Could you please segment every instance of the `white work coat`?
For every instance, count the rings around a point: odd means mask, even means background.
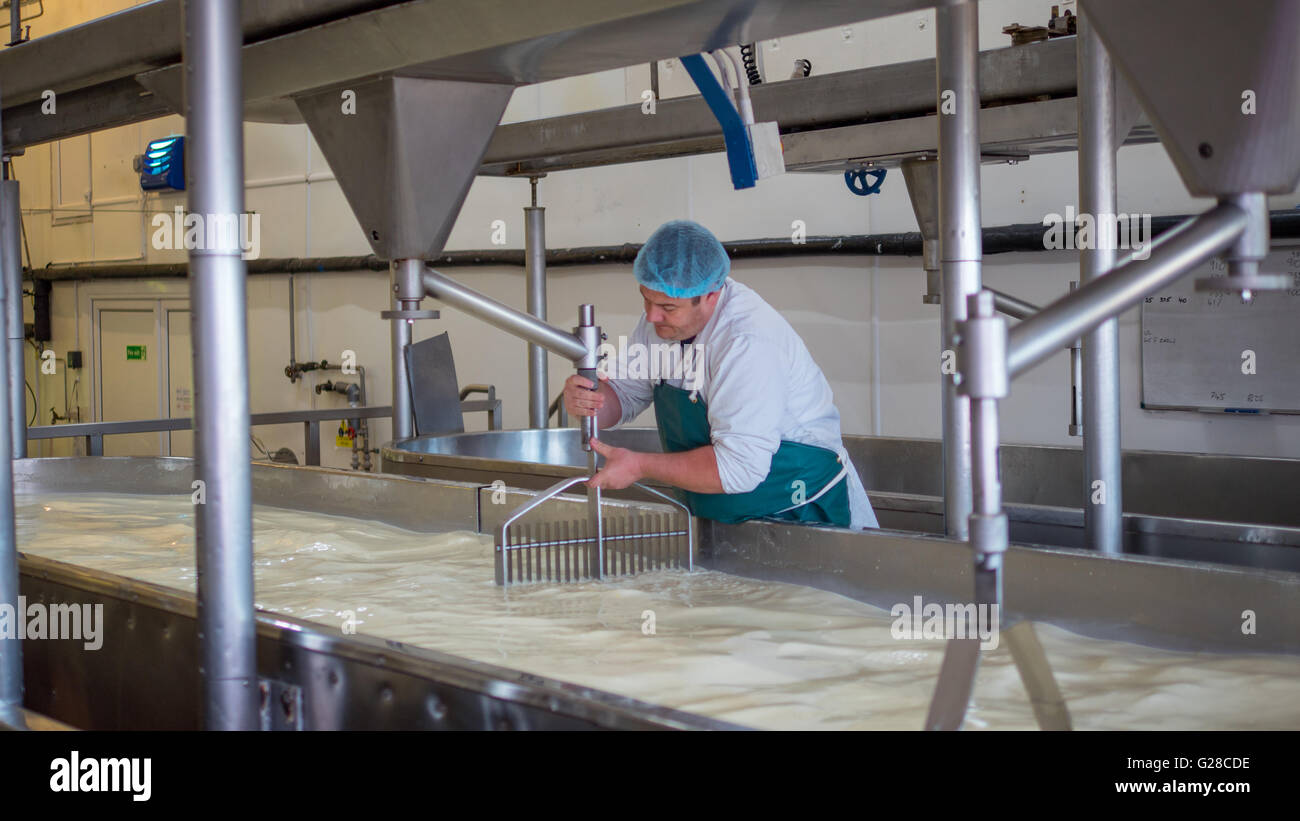
[[[772,457],[783,440],[821,447],[837,453],[846,466],[852,529],[877,528],[878,522],[859,476],[843,446],[839,416],[828,381],[791,325],[748,286],[727,278],[710,321],[693,340],[703,357],[703,365],[684,373],[685,378],[664,378],[672,386],[696,391],[706,401],[711,438],[723,491],[730,494],[752,491],[768,476]],[[619,425],[629,423],[653,403],[653,389],[658,379],[644,378],[626,361],[607,363],[610,385],[623,407]],[[670,343],[660,339],[643,314],[628,341],[627,350],[663,351]],[[808,488],[807,495],[811,499],[821,488]],[[633,378],[614,378],[631,373]]]

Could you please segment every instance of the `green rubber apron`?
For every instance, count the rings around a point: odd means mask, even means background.
[[[840,527],[849,527],[851,520],[846,467],[835,452],[825,448],[782,440],[772,459],[768,476],[752,491],[734,494],[713,494],[679,491],[694,515],[726,523],[736,523],[762,517],[798,522],[831,524]],[[665,452],[680,452],[712,444],[706,403],[695,394],[659,381],[654,388],[654,406],[661,443]]]

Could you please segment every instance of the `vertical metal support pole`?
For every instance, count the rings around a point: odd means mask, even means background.
[[[1114,67],[1085,10],[1078,23],[1078,140],[1079,214],[1093,221],[1095,242],[1079,252],[1081,286],[1113,269],[1116,257],[1116,96]],[[1085,535],[1089,547],[1105,555],[1123,552],[1118,318],[1111,318],[1082,338],[1084,489]]]
[[[997,316],[993,294],[987,290],[970,297],[968,303],[969,320],[963,325],[966,358],[962,370],[970,381],[966,391],[970,394],[972,433],[973,506],[970,522],[970,531],[975,563],[975,600],[977,604],[1000,605],[1002,600],[1002,558],[1008,546],[1008,521],[1002,507],[999,459],[1000,433],[998,419],[998,402],[1008,394],[1007,337],[1005,320]]]
[[[967,298],[980,290],[982,247],[980,212],[980,173],[978,53],[978,10],[974,0],[936,7],[936,45],[939,124],[939,228],[942,286],[941,321],[943,362],[955,358],[957,323],[967,318]],[[958,374],[942,374],[942,409],[946,532],[950,538],[968,539],[968,521],[972,508],[971,432],[968,399],[957,392]]]
[[[204,244],[189,251],[192,318],[196,475],[204,483],[206,503],[195,506],[199,637],[204,724],[207,729],[256,730],[259,724],[253,588],[250,435],[245,269],[239,232],[244,194],[241,64],[242,39],[239,4],[220,0],[184,0],[185,119],[188,133],[189,211],[206,225]]]
[[[4,180],[0,185],[0,230],[4,234],[0,245],[0,268],[6,300],[4,317],[8,366],[6,385],[9,392],[10,428],[12,439],[12,458],[23,458],[27,456],[27,427],[24,348],[25,342],[22,299],[20,189],[17,180]]]
[[[10,17],[11,39],[9,43],[10,46],[16,45],[23,42],[21,20],[21,0],[13,0],[10,4]]]
[[[391,319],[392,401],[392,433],[394,440],[410,438],[414,435],[412,404],[405,352],[405,348],[412,343],[412,321],[408,319]],[[393,296],[393,309],[398,310],[416,310],[424,293],[420,278],[424,265],[423,261],[416,259],[400,259],[392,262],[391,277]]]
[[[544,322],[547,318],[545,220],[545,209],[537,206],[537,177],[531,178],[532,205],[525,208],[525,222],[527,301],[527,312]],[[529,342],[528,350],[529,406],[529,428],[545,429],[548,425],[548,352],[541,346]]]
[[[304,463],[309,466],[320,466],[320,421],[313,420],[304,422]]]
[[[1070,421],[1068,428],[1068,435],[1073,436],[1082,436],[1083,429],[1082,362],[1082,339],[1076,339],[1071,344],[1069,349],[1070,357],[1070,396],[1071,400]],[[1070,286],[1070,292],[1076,291],[1079,286],[1078,281],[1071,281]]]
[[[16,542],[12,439],[7,436],[0,436],[0,604],[11,609],[16,616],[20,607]],[[0,722],[16,728],[26,728],[23,712],[23,689],[22,636],[17,634],[12,638],[0,638]],[[6,257],[17,251],[17,246],[10,247],[14,241],[10,231],[0,232],[0,255]],[[8,357],[0,357],[0,370],[7,371],[9,366]],[[0,289],[0,300],[8,301],[10,295],[6,289]],[[7,384],[6,373],[0,373],[0,384]],[[0,413],[8,413],[7,406]]]
[[[1008,522],[1002,508],[999,463],[998,401],[1007,395],[1009,382],[1006,320],[996,315],[993,294],[986,290],[969,297],[967,308],[968,318],[957,327],[961,337],[958,354],[963,381],[960,387],[962,394],[969,397],[971,414],[973,498],[968,530],[974,561],[974,601],[978,619],[993,619],[993,609],[1001,606],[1003,557],[1008,545]],[[925,725],[928,730],[955,730],[961,727],[969,705],[979,661],[981,643],[969,635],[949,639]]]
[[[296,374],[296,331],[295,278],[293,274],[288,275],[288,306],[289,328],[289,367]],[[296,377],[291,377],[291,381],[296,381]]]

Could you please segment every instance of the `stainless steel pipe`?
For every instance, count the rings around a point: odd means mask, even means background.
[[[1079,213],[1092,218],[1096,241],[1079,249],[1080,281],[1082,285],[1108,274],[1114,268],[1117,248],[1116,89],[1115,71],[1105,47],[1093,28],[1086,8],[1078,21],[1078,173]],[[1113,315],[1082,338],[1082,375],[1084,482],[1085,535],[1089,547],[1103,554],[1120,554],[1123,547],[1119,341],[1119,319]]]
[[[973,489],[973,507],[970,524],[975,576],[975,602],[979,604],[1002,604],[1002,558],[1008,547],[1008,519],[1003,510],[999,463],[999,427],[998,402],[1007,395],[1009,384],[1006,362],[1007,333],[1005,320],[996,315],[994,297],[986,291],[968,298],[969,319],[963,323],[963,391],[971,398]]]
[[[27,456],[27,425],[25,375],[25,334],[23,318],[22,289],[20,188],[17,180],[0,181],[0,233],[4,234],[0,246],[0,275],[6,295],[4,319],[8,365],[6,383],[9,394],[9,417],[12,442],[12,458],[23,458]]]
[[[987,287],[983,290],[988,291],[993,297],[995,309],[999,312],[1017,319],[1026,319],[1038,312],[1041,307],[1000,291]]]
[[[1220,196],[1220,201],[1229,201],[1251,215],[1248,227],[1224,256],[1227,266],[1227,275],[1204,278],[1196,282],[1196,290],[1225,290],[1239,292],[1243,301],[1249,302],[1257,291],[1284,290],[1294,286],[1292,275],[1285,273],[1260,273],[1260,265],[1267,257],[1270,249],[1271,227],[1266,194],[1257,191]]]
[[[955,355],[956,324],[967,317],[967,298],[980,290],[982,247],[980,216],[980,147],[977,124],[980,109],[978,71],[978,11],[976,2],[960,2],[936,8],[937,97],[939,114],[939,229],[942,288],[941,321],[941,349],[946,357]],[[957,392],[956,374],[943,374],[942,379],[942,418],[944,449],[945,522],[947,536],[963,540],[968,539],[968,519],[972,511],[970,401]]]
[[[1011,377],[1019,375],[1110,318],[1138,304],[1144,296],[1172,282],[1230,246],[1247,226],[1250,217],[1232,203],[1222,203],[1210,211],[1163,235],[1152,244],[1146,259],[1128,258],[1113,270],[1053,303],[1009,330],[1008,366]],[[1085,429],[1093,422],[1084,416]]]
[[[1069,351],[1070,355],[1071,390],[1070,394],[1071,406],[1071,419],[1068,429],[1069,436],[1082,436],[1083,427],[1082,368],[1082,340],[1077,338],[1070,343]],[[1076,291],[1079,286],[1079,281],[1071,281],[1070,286],[1070,292]]]
[[[296,363],[296,329],[295,280],[294,274],[289,274],[288,279],[288,305],[289,327],[289,361],[291,369]]]
[[[0,604],[13,608],[16,615],[19,604],[18,567],[16,544],[12,438],[0,435]],[[0,639],[0,722],[11,727],[24,728],[22,644],[24,636]],[[18,250],[10,231],[0,231],[0,256],[7,257]],[[0,357],[0,384],[7,384],[8,357]],[[7,287],[0,289],[0,299],[7,303],[11,296]],[[0,196],[8,196],[6,188],[0,191]],[[0,413],[9,413],[8,405]]]
[[[195,469],[203,498],[195,505],[198,617],[204,726],[209,729],[255,730],[259,725],[253,589],[249,396],[245,272],[240,238],[236,232],[209,231],[203,246],[189,250],[194,367]],[[184,0],[183,13],[189,211],[203,220],[239,225],[244,203],[240,4],[220,0]]]
[[[409,438],[414,435],[413,408],[405,350],[412,343],[412,321],[398,318],[390,321],[391,358],[393,378],[392,385],[392,435],[394,440]],[[416,259],[400,259],[392,262],[390,272],[391,289],[393,293],[392,306],[395,311],[413,311],[417,309],[424,285],[420,278],[424,268],[423,261]]]
[[[575,336],[470,288],[426,266],[422,270],[421,281],[428,296],[478,318],[506,332],[547,349],[574,362],[582,360],[588,353],[583,343]]]
[[[579,323],[574,329],[575,336],[581,341],[585,354],[576,364],[578,374],[593,383],[593,390],[598,389],[599,348],[602,334],[600,327],[595,324],[595,313],[593,304],[581,304],[579,308]],[[603,577],[605,566],[604,557],[603,518],[601,514],[602,489],[587,485],[589,528],[595,539],[595,578]],[[597,438],[599,430],[597,416],[593,414],[581,418],[582,445],[587,454],[589,476],[594,476],[598,469],[599,456],[591,444],[591,440]]]
[[[603,335],[600,327],[595,324],[594,305],[584,304],[579,306],[579,323],[574,329],[574,335],[583,345],[585,354],[576,364],[578,374],[592,382],[594,391],[598,389],[599,379],[599,350]],[[591,451],[590,440],[597,437],[598,431],[597,416],[583,416],[581,422],[583,450]],[[591,460],[590,464],[594,473],[595,462]]]
[[[527,312],[543,322],[547,319],[545,221],[545,209],[536,205],[535,196],[536,188],[534,183],[534,201],[532,207],[525,207],[525,246],[527,301]],[[529,413],[529,428],[546,428],[548,424],[548,366],[546,349],[534,343],[528,344]]]
[[[960,338],[957,353],[962,379],[959,389],[970,401],[972,444],[973,504],[968,526],[973,557],[973,600],[977,613],[1001,606],[1003,557],[1008,547],[1008,518],[1003,511],[999,464],[998,401],[1007,395],[1009,380],[1006,365],[1006,321],[996,313],[993,295],[985,290],[967,299],[967,318],[957,325]],[[928,730],[958,730],[962,724],[971,699],[982,645],[968,633],[964,637],[950,636],[924,727]],[[982,613],[976,618],[989,618]]]

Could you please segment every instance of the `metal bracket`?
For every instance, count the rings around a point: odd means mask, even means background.
[[[381,318],[388,320],[412,320],[435,319],[440,318],[440,312],[436,310],[406,310],[390,309],[381,311]]]
[[[303,731],[303,703],[301,687],[270,679],[259,678],[260,709],[260,729],[264,731]]]

